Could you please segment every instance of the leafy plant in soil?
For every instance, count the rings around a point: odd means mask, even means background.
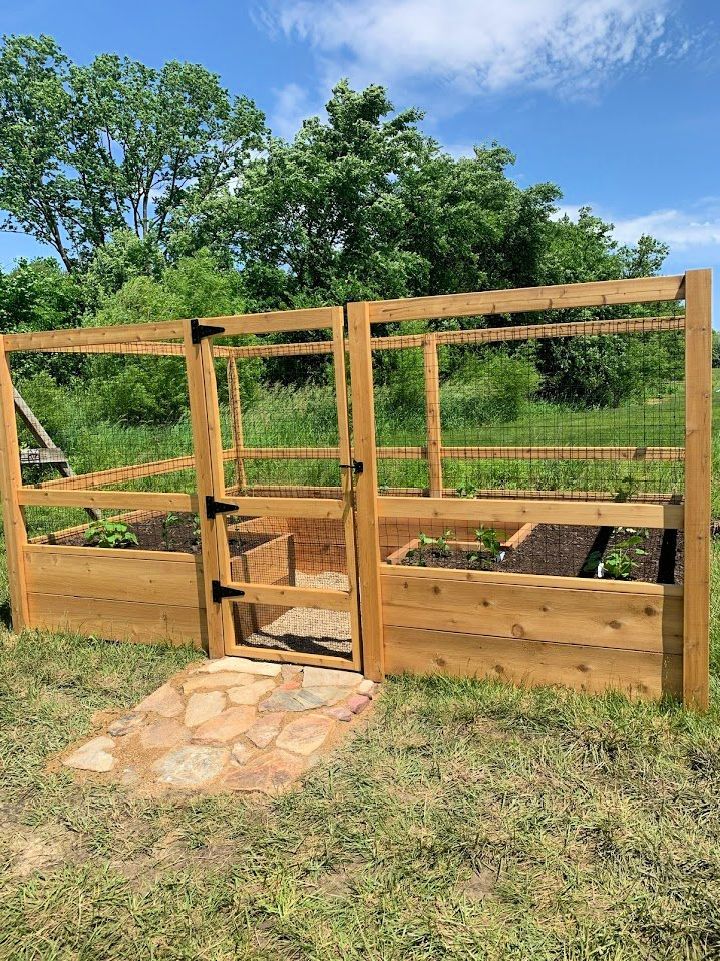
[[[162,541],[165,548],[169,551],[169,540],[171,529],[181,521],[181,517],[177,513],[170,512],[165,515],[162,520]]]
[[[473,552],[468,555],[468,559],[472,564],[476,564],[482,568],[489,568],[492,562],[496,561],[501,558],[502,552],[502,546],[500,538],[501,533],[492,528],[487,528],[481,527],[475,530],[475,537],[478,544],[478,550]]]
[[[638,565],[637,559],[647,555],[644,545],[649,535],[647,529],[617,528],[618,532],[628,535],[612,546],[603,557],[596,551],[591,553],[585,565],[585,571],[596,573],[598,577],[608,577],[612,579],[625,580],[631,579],[633,571]]]
[[[435,538],[431,537],[423,532],[418,533],[418,547],[412,552],[413,558],[417,560],[419,566],[426,566],[427,556],[445,557],[449,556],[450,552],[448,541],[453,535],[453,531],[448,529],[441,535]]]
[[[92,523],[86,531],[84,539],[87,544],[103,548],[121,548],[138,545],[138,540],[134,532],[125,524],[121,522],[104,520],[99,520]]]

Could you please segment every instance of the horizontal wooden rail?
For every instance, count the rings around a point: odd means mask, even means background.
[[[604,336],[640,333],[679,331],[685,329],[684,315],[630,319],[594,320],[578,322],[482,328],[463,330],[434,332],[437,345],[450,345],[563,338],[578,336]],[[410,334],[371,338],[372,349],[397,349],[422,346],[427,334]]]
[[[645,594],[678,598],[683,596],[684,588],[682,584],[661,584],[639,581],[624,581],[591,577],[573,577],[557,575],[533,574],[524,574],[500,571],[473,571],[442,568],[441,578],[447,581],[455,580],[485,585],[506,584],[529,587],[553,587],[565,590],[590,591],[598,591],[627,594]],[[438,579],[438,568],[428,567],[410,567],[403,565],[381,563],[381,577],[411,578]]]
[[[234,505],[242,516],[267,517],[289,517],[323,519],[339,519],[343,517],[346,504],[341,500],[325,498],[278,497],[228,496],[223,496],[223,503]]]
[[[231,336],[250,334],[270,334],[284,332],[329,329],[333,326],[333,307],[322,307],[231,316],[224,316],[203,319],[201,323],[224,327],[223,336]]]
[[[25,506],[114,508],[165,511],[197,512],[199,502],[196,494],[116,491],[78,490],[48,490],[22,487],[17,490],[18,503]]]
[[[305,588],[277,585],[264,585],[253,583],[232,581],[229,586],[244,591],[244,597],[236,599],[242,603],[258,603],[292,607],[300,607],[341,612],[350,612],[350,596],[347,592],[329,589],[315,588]]]
[[[483,447],[465,446],[463,447],[441,447],[441,457],[451,459],[505,459],[528,460],[546,459],[561,460],[629,460],[652,461],[679,461],[684,459],[684,447],[593,447],[571,446],[555,447],[551,446],[541,447]]]
[[[684,275],[638,278],[553,286],[500,290],[369,302],[368,307],[370,324],[448,317],[482,315],[519,312],[529,312],[559,309],[680,300],[684,298],[685,284]]]
[[[6,335],[4,340],[7,351],[32,350],[55,350],[59,348],[73,348],[85,346],[112,344],[141,344],[145,342],[179,338],[184,336],[186,321],[164,321],[166,322],[67,329]]]
[[[587,526],[626,526],[682,530],[684,521],[684,509],[681,505],[604,502],[553,501],[547,500],[461,499],[400,497],[379,497],[378,502],[378,516],[382,518],[435,519],[449,522],[460,521],[501,523],[505,522],[565,524]]]

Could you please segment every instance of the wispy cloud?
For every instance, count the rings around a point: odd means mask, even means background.
[[[267,0],[266,17],[279,31],[307,42],[317,55],[324,83],[346,74],[357,84],[376,82],[408,84],[428,81],[453,85],[458,95],[503,92],[514,89],[542,89],[573,96],[590,92],[623,70],[637,69],[650,59],[683,56],[687,46],[670,29],[671,0],[444,0]]]
[[[302,125],[303,120],[311,116],[320,114],[324,111],[315,101],[308,90],[295,83],[289,83],[275,92],[275,103],[270,113],[270,126],[273,134],[289,140],[293,138]]]
[[[691,252],[695,254],[705,251],[716,260],[720,253],[720,197],[707,197],[684,210],[675,208],[661,209],[634,216],[618,217],[598,205],[589,205],[597,215],[614,224],[613,234],[620,243],[635,243],[642,234],[648,234],[668,244],[673,254],[681,252]],[[566,214],[575,220],[579,206],[563,205],[559,210],[558,216]]]

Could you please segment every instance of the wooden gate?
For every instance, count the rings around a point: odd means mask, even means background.
[[[226,654],[356,670],[362,667],[353,502],[353,464],[349,437],[343,308],[322,308],[212,319],[212,325],[194,321],[185,335],[196,455],[210,654]],[[262,446],[245,444],[239,365],[278,355],[305,358],[308,364],[324,353],[334,368],[336,422],[328,427],[327,445],[299,447],[278,445],[271,416],[266,425],[268,436]],[[296,344],[261,343],[263,335],[300,331],[329,334],[326,339]],[[219,403],[216,365],[228,363],[228,407]],[[294,398],[292,388],[282,389],[275,402],[291,410]],[[301,484],[303,471],[324,474],[325,484]],[[279,470],[281,483],[267,483],[268,475],[274,480]],[[232,431],[230,448],[222,440]]]

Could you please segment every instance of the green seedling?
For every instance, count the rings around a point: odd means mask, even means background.
[[[453,531],[448,529],[441,535],[437,537],[432,537],[421,531],[418,535],[418,547],[414,555],[418,558],[419,566],[425,566],[425,552],[429,550],[431,555],[436,554],[443,556],[449,556],[450,550],[448,542],[453,536]]]
[[[169,537],[171,529],[181,521],[180,515],[170,512],[163,517],[162,524],[162,540],[166,550],[169,550]]]
[[[628,535],[615,544],[606,554],[604,559],[597,550],[590,555],[584,569],[586,572],[596,573],[598,577],[607,576],[612,579],[623,580],[629,580],[632,576],[633,571],[638,565],[638,558],[648,555],[643,546],[650,533],[645,529],[618,528],[618,532]]]
[[[478,544],[478,550],[470,554],[469,560],[482,566],[489,566],[489,562],[497,560],[502,555],[502,544],[500,538],[504,533],[491,528],[481,527],[475,530],[475,537]]]
[[[134,532],[125,523],[106,520],[99,520],[92,523],[86,531],[84,539],[87,544],[103,548],[123,548],[138,544],[138,540]]]

